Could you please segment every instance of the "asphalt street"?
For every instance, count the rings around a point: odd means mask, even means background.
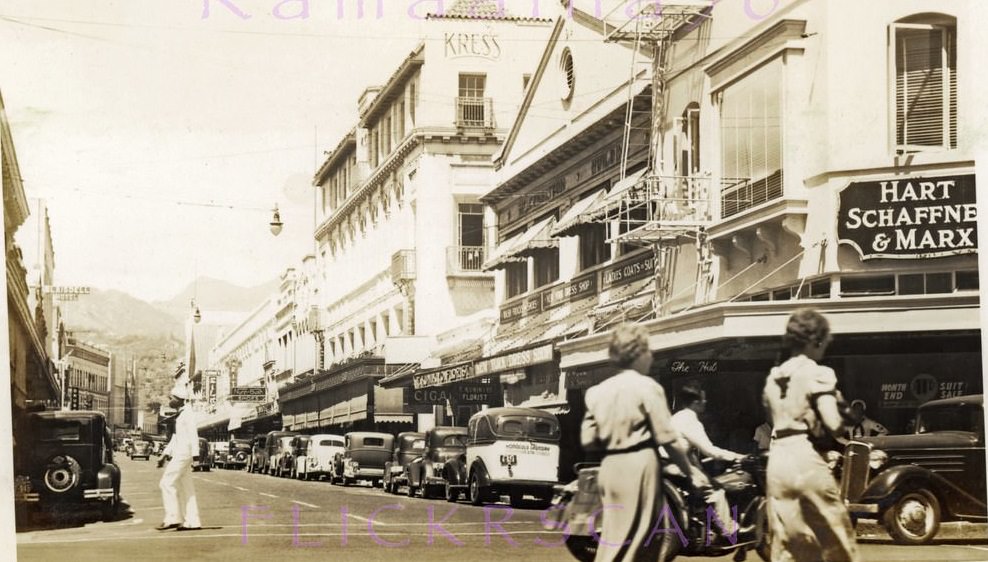
[[[92,510],[44,517],[17,535],[17,559],[25,561],[66,560],[230,560],[257,559],[394,561],[399,560],[524,560],[567,561],[574,560],[561,544],[559,532],[543,530],[539,509],[512,509],[505,505],[481,507],[388,494],[368,485],[344,488],[324,482],[305,482],[223,469],[194,473],[203,527],[202,531],[155,531],[163,516],[158,482],[161,472],[154,459],[147,461],[117,457],[123,473],[122,496],[127,505],[117,521],[101,522]],[[860,526],[863,559],[878,561],[988,561],[988,536],[985,526],[946,526],[936,544],[927,546],[901,546],[892,544],[880,529],[866,522]]]

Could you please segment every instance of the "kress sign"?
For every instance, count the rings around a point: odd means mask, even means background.
[[[837,229],[839,242],[855,247],[863,259],[884,258],[926,258],[977,252],[977,214],[974,175],[924,178],[913,178],[851,183],[840,194]]]

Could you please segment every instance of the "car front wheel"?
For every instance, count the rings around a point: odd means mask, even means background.
[[[885,527],[894,541],[900,544],[916,545],[929,543],[936,535],[939,529],[941,512],[938,500],[930,491],[919,489],[905,491],[894,504],[885,511],[882,518]]]

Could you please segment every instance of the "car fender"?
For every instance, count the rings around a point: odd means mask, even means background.
[[[681,491],[669,478],[662,478],[661,482],[665,498],[671,503],[670,509],[681,525],[687,525],[689,521],[687,507]]]
[[[476,473],[478,478],[479,486],[489,487],[491,484],[491,479],[487,468],[482,458],[478,458],[471,464],[471,468],[470,470],[471,474]]]
[[[101,489],[112,488],[116,490],[119,486],[120,478],[120,469],[114,464],[106,464],[97,472],[97,487]]]
[[[920,481],[929,482],[934,491],[946,483],[942,477],[925,468],[913,465],[897,465],[880,472],[868,485],[858,501],[884,503],[892,498],[890,497],[902,488],[901,487],[911,482]]]
[[[448,482],[453,485],[463,485],[467,484],[467,475],[465,459],[465,455],[461,455],[453,459],[448,460],[445,464],[444,471],[444,475]]]

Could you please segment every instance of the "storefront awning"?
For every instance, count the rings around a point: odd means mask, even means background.
[[[385,423],[414,423],[415,419],[415,414],[374,414],[374,422]]]
[[[571,206],[550,230],[550,235],[554,237],[569,236],[575,235],[580,228],[590,222],[585,215],[585,212],[598,206],[608,193],[604,190],[600,190],[595,193],[585,198],[578,201]]]
[[[486,271],[504,267],[509,263],[522,261],[534,252],[538,250],[558,247],[559,240],[550,236],[550,231],[555,222],[555,217],[550,217],[541,221],[517,236],[506,241],[497,247],[488,261],[484,263],[482,268]]]
[[[812,306],[828,317],[833,334],[860,334],[871,333],[890,334],[920,331],[935,332],[980,329],[980,308],[978,294],[959,296],[930,295],[903,297],[884,297],[831,300],[821,299],[765,302],[719,303],[643,323],[650,335],[650,346],[653,351],[661,351],[732,338],[775,337],[781,338],[789,315],[799,306]],[[558,347],[561,354],[560,368],[567,369],[607,362],[610,332],[603,332],[586,337],[560,343]]]
[[[581,213],[581,218],[586,222],[606,222],[615,218],[624,200],[631,188],[635,186],[645,174],[647,170],[643,169],[627,176],[623,179],[617,182],[606,196],[600,200],[593,206]]]

